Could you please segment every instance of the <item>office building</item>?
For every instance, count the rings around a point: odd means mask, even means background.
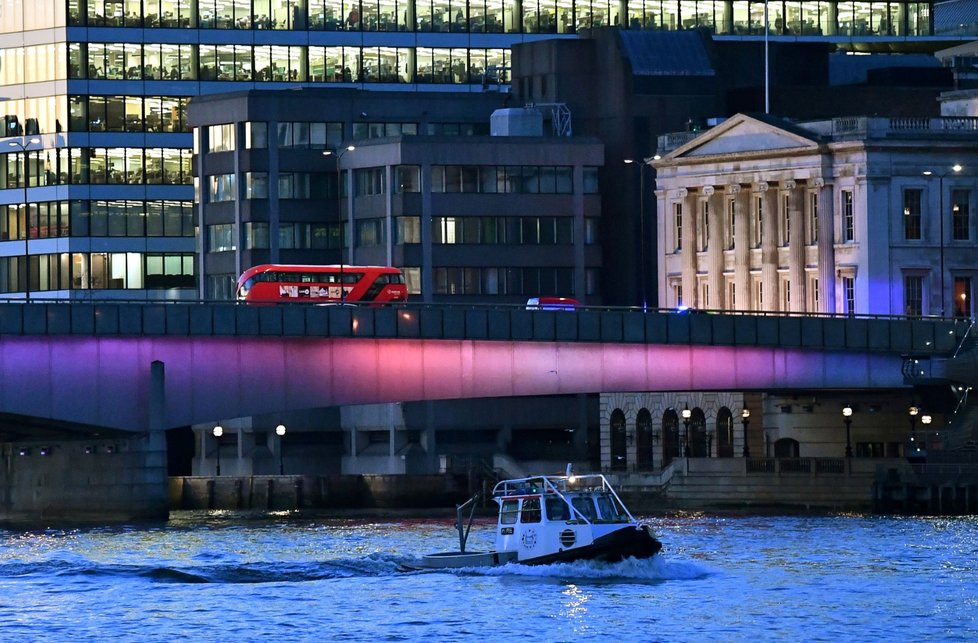
[[[765,14],[763,3],[730,0],[717,3],[555,0],[528,3],[515,0],[457,2],[298,0],[4,0],[0,20],[0,106],[6,137],[0,140],[0,287],[3,296],[88,297],[198,297],[199,271],[193,260],[196,246],[189,128],[185,110],[190,97],[235,90],[309,85],[480,93],[508,89],[513,45],[551,38],[574,38],[580,31],[608,26],[626,29],[680,30],[697,27],[729,39],[817,37],[849,49],[867,46],[886,49],[931,45],[934,26],[931,3],[780,3]],[[956,33],[940,40],[946,45],[966,37]]]
[[[199,258],[206,297],[231,298],[236,277],[245,268],[262,263],[336,263],[395,265],[404,271],[412,301],[520,303],[533,296],[554,294],[598,302],[595,288],[601,257],[596,231],[601,217],[597,172],[603,161],[603,147],[594,139],[543,135],[540,110],[502,109],[499,95],[371,92],[356,90],[249,91],[201,98],[192,103],[189,114],[197,136],[198,170],[202,192],[198,211],[204,243]],[[491,117],[503,131],[516,136],[486,136]],[[341,133],[362,131],[365,135],[343,140]],[[352,241],[340,255],[339,238]]]

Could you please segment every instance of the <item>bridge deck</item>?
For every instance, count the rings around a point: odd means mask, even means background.
[[[307,305],[253,306],[229,302],[21,303],[0,304],[0,335],[162,336],[240,336],[432,339],[721,345],[867,351],[922,355],[952,353],[968,332],[970,320],[865,316],[831,316],[713,313],[683,313],[629,309],[582,309],[578,311],[532,311],[517,307],[411,304],[394,307],[313,306]]]

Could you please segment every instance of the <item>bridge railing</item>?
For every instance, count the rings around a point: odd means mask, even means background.
[[[788,348],[896,352],[921,357],[952,354],[972,330],[971,320],[877,316],[844,316],[726,312],[705,313],[633,308],[584,308],[574,311],[527,310],[524,306],[437,304],[408,303],[390,307],[290,305],[251,305],[228,302],[145,301],[137,302],[33,302],[28,304],[11,302],[0,304],[0,334],[35,335],[155,336],[170,335],[341,337],[580,342],[774,346]]]

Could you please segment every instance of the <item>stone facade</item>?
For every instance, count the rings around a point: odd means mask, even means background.
[[[740,114],[651,161],[657,173],[659,292],[661,305],[744,311],[857,314],[973,316],[972,300],[978,271],[973,259],[978,237],[974,206],[978,161],[978,120],[968,117],[926,118],[848,118],[799,124]]]

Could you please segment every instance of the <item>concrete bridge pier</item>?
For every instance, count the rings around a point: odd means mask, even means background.
[[[14,524],[65,523],[99,523],[165,520],[168,516],[166,440],[164,430],[164,364],[157,361],[151,364],[149,383],[149,432],[128,435],[115,432],[115,437],[93,436],[11,442],[0,446],[0,523]]]

